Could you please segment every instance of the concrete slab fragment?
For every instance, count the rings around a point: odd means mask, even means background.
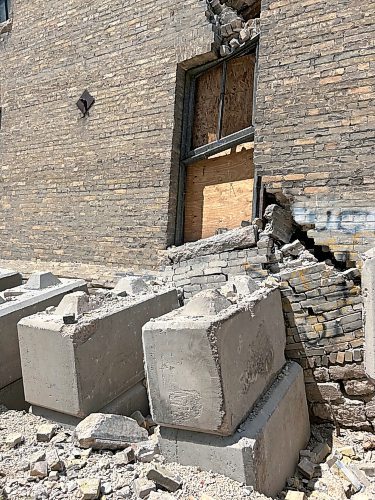
[[[304,386],[303,369],[297,364],[290,361],[247,419],[233,436],[225,437],[162,427],[160,428],[159,445],[163,456],[170,462],[175,462],[189,466],[196,466],[225,475],[235,480],[253,487],[263,494],[273,497],[281,491],[285,484],[287,478],[293,474],[299,458],[299,451],[305,448],[310,436],[309,418]]]
[[[235,304],[219,311],[216,315],[203,315],[204,311],[197,311],[201,316],[186,315],[184,308],[149,322],[143,327],[143,339],[151,412],[154,420],[160,425],[224,435],[232,434],[240,422],[244,420],[259,396],[271,383],[285,362],[284,353],[286,338],[279,290],[264,289]]]
[[[365,367],[366,373],[375,383],[375,248],[374,248],[364,254],[363,258],[364,262],[362,270],[362,291],[364,307],[365,337]]]
[[[29,290],[23,285],[11,289],[13,295],[8,297],[6,302],[0,304],[0,388],[4,387],[14,382],[22,377],[19,350],[17,331],[17,323],[23,318],[44,310],[50,306],[56,306],[61,300],[64,295],[70,292],[78,290],[86,290],[87,286],[85,280],[61,279],[61,283],[55,286],[40,290]]]
[[[0,268],[0,292],[11,288],[16,287],[22,284],[22,275],[19,273],[13,270],[6,269]]]
[[[221,234],[199,240],[195,242],[190,242],[178,247],[173,247],[168,250],[168,257],[174,263],[206,255],[216,254],[236,249],[248,248],[256,246],[258,229],[257,226],[250,225],[250,226],[240,228],[227,231]]]
[[[18,326],[20,348],[26,400],[33,405],[81,418],[110,404],[122,395],[128,400],[126,393],[144,379],[142,339],[142,326],[152,318],[166,313],[178,307],[177,290],[163,289],[158,293],[143,294],[136,297],[119,297],[113,294],[106,296],[90,296],[90,305],[85,304],[88,311],[78,316],[76,324],[64,324],[62,316],[57,315],[58,309],[49,313],[45,312],[23,319]],[[143,390],[144,401],[143,406],[147,405],[146,394]],[[132,410],[141,409],[141,406]]]

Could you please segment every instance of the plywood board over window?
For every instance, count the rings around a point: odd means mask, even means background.
[[[216,141],[218,137],[217,136],[219,112],[220,97],[222,81],[222,66],[216,66],[205,72],[197,78],[195,86],[194,118],[192,140],[192,146],[194,149],[203,145]]]
[[[187,167],[186,180],[184,235],[185,242],[196,240],[214,235],[219,228],[231,229],[239,226],[243,220],[251,219],[254,175],[253,152],[252,145],[242,145],[208,159],[202,160]]]
[[[249,54],[228,61],[226,69],[226,76],[221,136],[224,137],[241,130],[251,125],[252,121],[253,103],[254,70],[255,66],[255,54]]]

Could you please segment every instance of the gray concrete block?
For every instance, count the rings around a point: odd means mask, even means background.
[[[149,408],[147,392],[142,380],[130,389],[97,411],[101,413],[110,414],[114,414],[130,416],[137,410],[145,415],[149,414]],[[61,424],[75,427],[82,419],[82,418],[45,408],[36,405],[32,405],[31,410],[33,414],[37,415]]]
[[[61,316],[55,315],[56,311],[34,315],[24,319],[18,325],[19,339],[26,400],[33,405],[82,418],[93,412],[101,409],[132,388],[144,378],[142,339],[142,326],[152,318],[166,313],[178,307],[177,290],[164,289],[158,293],[142,294],[138,296],[120,297],[114,294],[111,298],[103,296],[90,297],[91,306],[87,312],[79,317],[76,324],[65,325]]]
[[[305,447],[309,439],[310,430],[302,367],[290,361],[254,410],[233,436],[225,437],[161,427],[159,441],[161,452],[169,462],[176,462],[188,466],[198,466],[205,470],[216,472],[253,487],[259,492],[272,497],[276,496],[284,486],[287,478],[293,474],[299,458],[299,451]]]
[[[20,379],[0,389],[0,405],[3,405],[12,410],[26,410],[29,408],[29,404],[25,400],[23,387],[22,380]]]
[[[200,296],[194,297],[186,307],[145,324],[143,331],[143,342],[151,410],[154,420],[161,425],[229,436],[250,411],[259,396],[272,381],[285,362],[284,353],[286,338],[279,290],[262,289],[232,305],[222,297],[221,306],[216,308],[204,303]],[[197,307],[191,304],[198,298],[200,303]]]
[[[0,269],[0,292],[11,288],[16,287],[22,284],[22,275],[19,273],[15,271],[7,269]]]
[[[22,377],[17,331],[17,324],[22,318],[44,310],[50,306],[56,306],[67,293],[79,290],[86,290],[87,286],[85,280],[61,279],[61,283],[55,286],[39,290],[29,290],[23,285],[11,289],[12,296],[8,298],[6,302],[0,304],[0,388],[4,387],[16,381]]]
[[[375,382],[375,247],[363,255],[364,261],[362,272],[362,289],[364,308],[365,338],[365,366],[366,374]]]

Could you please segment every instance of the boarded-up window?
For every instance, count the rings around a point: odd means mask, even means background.
[[[184,241],[193,241],[214,235],[219,228],[234,228],[239,226],[242,220],[250,220],[252,208],[254,169],[253,160],[253,149],[240,146],[231,150],[201,161],[187,167],[186,178]]]
[[[252,54],[236,58],[231,60],[227,63],[226,78],[224,101],[221,138],[250,126],[252,122],[253,102],[253,90],[254,74],[255,56]]]
[[[213,68],[205,72],[197,78],[195,86],[195,96],[193,132],[192,141],[193,149],[206,144],[216,141],[217,137],[219,110],[221,82],[222,78],[222,65]]]
[[[195,82],[194,113],[191,145],[192,149],[214,142],[235,132],[245,129],[252,125],[253,91],[255,59],[255,54],[250,54],[235,58],[209,69],[198,77]]]

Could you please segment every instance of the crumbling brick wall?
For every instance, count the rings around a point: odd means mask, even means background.
[[[153,266],[157,260],[157,253],[173,241],[176,183],[179,155],[179,108],[175,109],[176,100],[182,105],[183,79],[178,81],[177,64],[188,60],[198,65],[210,58],[214,34],[205,16],[206,3],[200,0],[188,0],[181,3],[170,0],[140,2],[136,0],[89,1],[72,0],[67,4],[54,0],[39,2],[13,0],[13,29],[5,44],[0,44],[0,67],[2,118],[0,137],[1,159],[1,199],[0,203],[2,258],[7,259],[77,262],[100,265]],[[88,118],[81,118],[76,102],[86,87],[97,100]]]
[[[371,151],[374,145],[373,129],[374,113],[369,111],[373,106],[375,91],[373,65],[375,28],[372,20],[375,14],[375,0],[369,0],[364,8],[359,8],[357,2],[340,0],[326,1],[306,0],[295,2],[287,0],[262,0],[261,31],[256,109],[256,131],[254,161],[268,191],[272,193],[283,193],[291,204],[296,221],[311,228],[310,234],[318,244],[328,246],[338,259],[356,261],[359,253],[375,245],[375,181]]]
[[[361,287],[353,281],[359,279],[354,270],[340,272],[324,263],[317,263],[309,266],[288,270],[283,270],[279,275],[287,337],[286,356],[298,362],[304,369],[307,396],[312,415],[323,420],[334,420],[340,425],[356,428],[370,429],[374,418],[375,386],[366,376],[363,365],[364,351],[364,338]]]

